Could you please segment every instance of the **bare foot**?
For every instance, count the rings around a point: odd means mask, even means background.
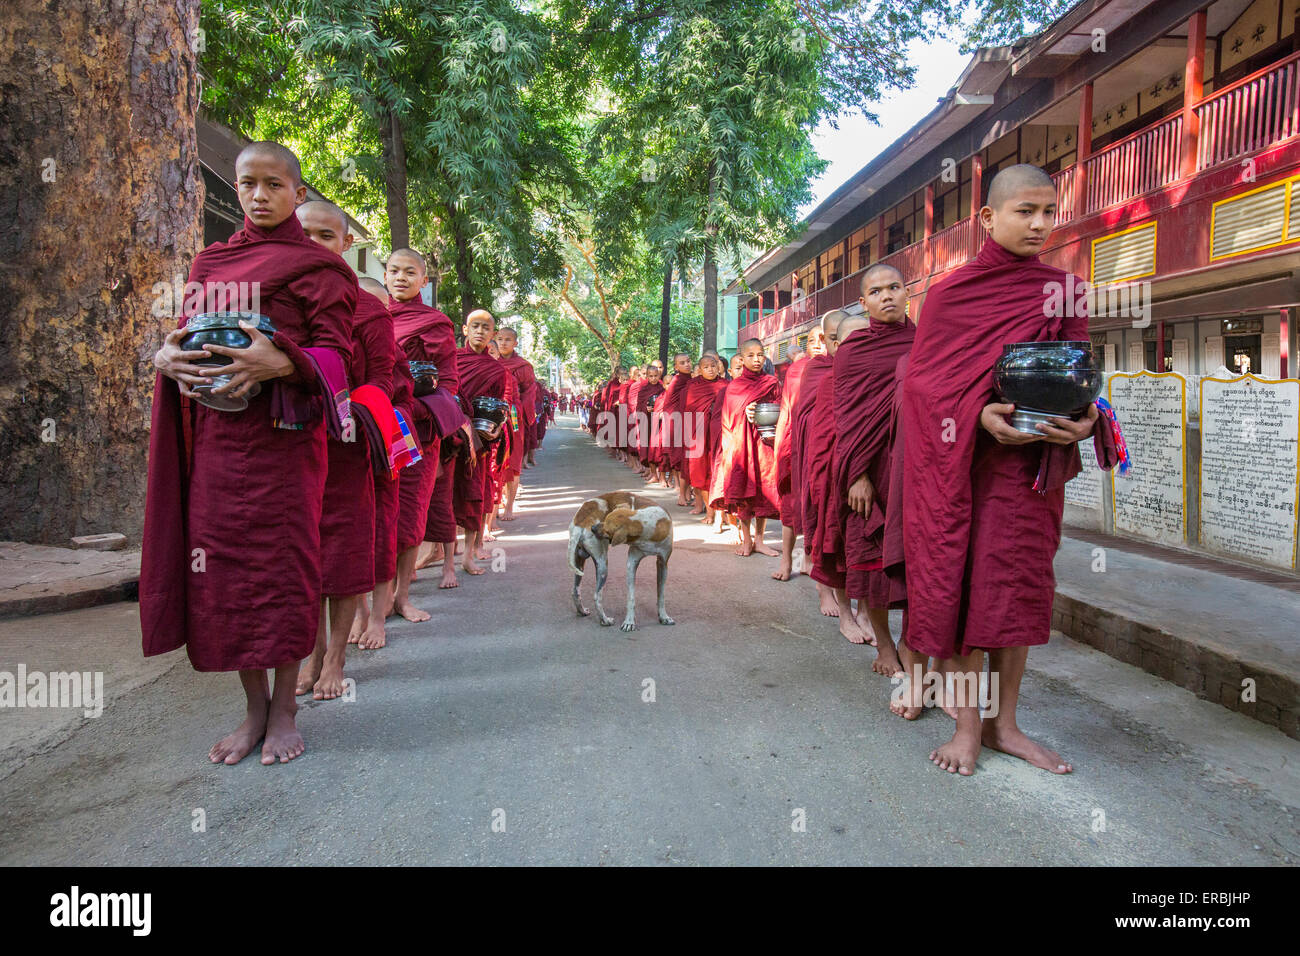
[[[899,672],[892,677],[894,689],[891,693],[889,709],[895,715],[910,721],[917,720],[923,710],[923,687],[919,684],[914,686],[906,671],[900,667]]]
[[[313,689],[313,700],[331,700],[342,696],[344,692],[344,673],[342,664],[326,660],[323,666],[320,677]]]
[[[258,708],[256,710],[250,709],[243,723],[232,733],[221,739],[210,749],[209,758],[211,762],[235,765],[249,753],[263,737],[266,731],[268,717],[266,709]]]
[[[395,602],[394,607],[394,612],[409,622],[416,623],[427,621],[431,618],[429,613],[408,603],[400,602]]]
[[[295,689],[295,695],[300,696],[310,693],[319,678],[322,664],[314,652],[300,664],[300,668]]]
[[[754,550],[754,546],[750,543],[742,540],[735,550],[735,554],[742,557],[751,555]]]
[[[416,560],[414,564],[414,569],[419,570],[429,566],[433,561],[435,552],[434,547],[432,542],[422,542],[418,545]]]
[[[354,618],[347,641],[348,644],[358,644],[362,635],[365,631],[369,624],[369,615],[363,615],[359,613]]]
[[[478,548],[475,556],[477,560],[481,560],[486,561],[491,559],[491,554],[483,548]]]
[[[821,614],[825,616],[836,617],[840,617],[838,605],[833,590],[819,583],[818,584]]]
[[[512,511],[508,511],[499,519],[502,521],[512,521],[516,519]]]
[[[379,649],[386,646],[386,631],[383,620],[372,620],[370,625],[362,635],[358,645],[363,649]]]
[[[754,549],[757,553],[774,557],[779,557],[780,553],[764,543],[760,541],[755,545]]]
[[[1056,753],[1028,737],[1018,727],[1002,728],[993,720],[983,721],[982,741],[983,745],[995,750],[1020,758],[1035,766],[1055,774],[1072,773],[1073,767]]]
[[[969,732],[959,728],[951,740],[931,753],[929,758],[939,768],[948,772],[968,776],[974,773],[980,749],[980,734],[978,728]]]
[[[295,716],[298,705],[294,704],[290,710],[277,708],[269,710],[261,761],[263,765],[270,765],[276,762],[286,763],[302,754],[305,750],[305,744],[296,727]]]
[[[485,573],[485,569],[481,568],[474,562],[472,558],[467,555],[462,566],[464,571],[471,575],[481,575]]]
[[[890,641],[877,644],[877,654],[872,666],[873,672],[889,677],[893,677],[903,672],[900,658],[893,643]]]
[[[458,587],[458,581],[456,575],[454,564],[449,562],[445,564],[442,578],[439,584],[439,589],[448,589]]]
[[[792,557],[783,553],[781,557],[781,562],[778,570],[772,573],[771,576],[774,580],[783,581],[788,581],[792,573]]]
[[[865,613],[861,613],[855,612],[853,616],[856,623],[859,629],[866,637],[866,643],[872,646],[877,646],[877,638],[873,627]]]
[[[839,631],[849,642],[859,646],[869,644],[868,635],[862,631],[857,622],[851,615],[841,614],[839,618]]]
[[[502,532],[497,530],[484,531],[484,540],[490,542],[495,542]],[[486,558],[485,555],[480,554],[480,557]]]

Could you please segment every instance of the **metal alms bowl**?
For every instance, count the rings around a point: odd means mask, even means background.
[[[479,396],[472,401],[472,408],[473,414],[472,425],[475,431],[485,438],[490,434],[500,425],[505,422],[509,406],[504,400],[488,396]]]
[[[779,420],[781,407],[778,403],[764,402],[757,402],[754,407],[754,423],[761,439],[770,443],[775,441],[776,427]]]
[[[438,383],[438,369],[434,362],[416,360],[408,363],[414,383],[414,397],[421,397],[431,394],[436,390]]]
[[[196,314],[187,321],[180,347],[187,351],[198,351],[210,344],[237,349],[248,348],[253,340],[239,325],[240,320],[253,324],[265,335],[272,336],[277,331],[267,316],[252,312],[229,311]],[[197,401],[207,407],[222,411],[240,411],[248,407],[248,400],[261,392],[260,384],[254,384],[247,397],[239,398],[223,394],[214,394],[214,390],[229,383],[230,376],[215,376],[210,383],[195,386],[191,389]],[[207,358],[196,360],[193,364],[209,367],[222,367],[232,363],[230,357],[213,354]]]
[[[1046,341],[1007,344],[994,367],[994,386],[1001,398],[1017,407],[1011,417],[1012,426],[1026,434],[1041,435],[1034,426],[1053,417],[1074,418],[1085,410],[1101,393],[1104,377],[1091,343],[1087,341]]]

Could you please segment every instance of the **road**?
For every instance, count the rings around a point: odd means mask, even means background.
[[[1073,762],[1075,774],[1059,778],[986,750],[972,778],[949,776],[928,763],[926,753],[950,734],[951,722],[935,710],[910,725],[888,714],[889,682],[870,673],[871,651],[849,645],[818,612],[810,581],[773,582],[774,559],[732,555],[733,532],[718,536],[669,506],[677,524],[667,603],[675,628],[655,622],[652,563],[642,565],[638,631],[625,633],[573,615],[564,556],[569,519],[583,498],[630,485],[633,479],[564,418],[528,472],[519,516],[495,547],[495,570],[444,593],[426,571],[413,594],[434,616],[426,625],[392,624],[388,648],[348,656],[356,701],[307,702],[300,716],[308,753],[286,766],[212,766],[205,752],[241,716],[242,696],[232,675],[197,674],[184,663],[144,677],[0,780],[0,864],[826,864],[1269,865],[1299,860],[1300,765],[1295,740],[1060,636],[1032,653],[1022,695],[1021,724]],[[107,630],[134,626],[119,604],[84,613]],[[621,619],[624,578],[620,551],[606,592],[612,615]],[[31,618],[18,624],[38,636],[47,624]]]

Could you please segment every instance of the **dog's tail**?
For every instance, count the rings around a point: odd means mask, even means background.
[[[577,552],[584,530],[580,525],[573,523],[570,528],[570,535],[568,551],[568,564],[577,577],[582,577],[584,572],[577,562]]]

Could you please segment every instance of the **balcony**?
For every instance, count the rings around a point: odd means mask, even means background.
[[[1192,177],[1219,166],[1235,162],[1300,135],[1300,51],[1203,98],[1194,108],[1198,128]],[[1187,178],[1183,174],[1184,122],[1181,111],[1104,148],[1052,176],[1058,195],[1056,226],[1127,204],[1141,196],[1167,188]],[[976,255],[985,234],[975,215],[884,257],[881,261],[894,266],[907,277],[914,292]],[[797,327],[830,310],[854,303],[858,296],[860,270],[747,326],[757,335],[771,335]],[[1085,191],[1080,204],[1079,188]]]

